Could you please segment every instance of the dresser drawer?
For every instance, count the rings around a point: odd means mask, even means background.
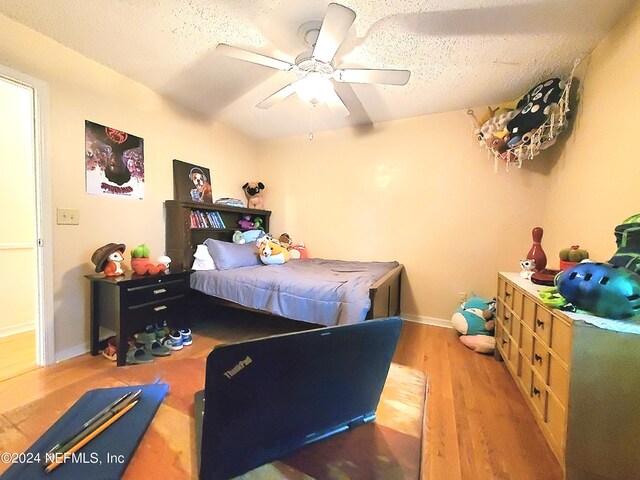
[[[529,397],[531,396],[532,377],[532,367],[524,357],[520,354],[520,373],[519,377],[524,391],[526,396]]]
[[[521,331],[521,342],[520,347],[522,352],[529,364],[530,364],[533,357],[533,335],[529,329],[525,326],[522,326]]]
[[[513,317],[513,313],[509,310],[505,308],[505,309],[502,316],[504,328],[507,332],[511,333],[512,329]]]
[[[185,278],[162,281],[160,278],[157,283],[139,286],[130,287],[126,289],[127,301],[129,306],[134,306],[156,301],[161,301],[168,298],[174,297],[187,291],[190,288]]]
[[[524,295],[522,291],[515,289],[513,293],[513,297],[512,308],[513,312],[519,317],[523,316],[522,315],[522,311],[524,302]]]
[[[520,371],[519,358],[520,356],[517,342],[510,336],[508,340],[509,345],[509,349],[507,353],[507,360],[511,365],[513,370],[516,374]]]
[[[568,406],[569,378],[569,374],[567,369],[557,358],[550,354],[549,359],[549,369],[548,386],[564,407]]]
[[[538,374],[542,380],[546,384],[548,380],[549,368],[549,358],[550,356],[549,351],[546,346],[536,338],[534,340],[532,361],[534,369]]]
[[[186,294],[181,294],[153,302],[128,307],[128,317],[138,325],[142,324],[147,325],[156,323],[160,323],[165,320],[180,318],[184,315],[184,302],[186,298]]]
[[[571,345],[571,326],[562,319],[555,315],[553,321],[553,326],[551,334],[551,348],[564,362],[568,364],[570,359]]]
[[[548,395],[547,416],[546,422],[552,436],[562,451],[564,451],[564,447],[566,439],[566,432],[567,416],[566,411],[563,407],[553,395]]]
[[[546,413],[547,393],[546,386],[544,382],[534,371],[532,377],[531,389],[530,396],[537,412],[546,422]]]
[[[529,327],[531,331],[534,331],[535,327],[536,304],[531,298],[525,297],[523,301],[523,306],[521,319],[523,323]]]
[[[534,331],[539,338],[548,346],[550,345],[551,334],[552,328],[552,316],[551,312],[547,310],[543,307],[537,304],[536,309],[535,322]]]

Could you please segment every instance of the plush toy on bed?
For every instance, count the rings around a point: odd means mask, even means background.
[[[452,322],[455,329],[461,334],[460,339],[463,344],[474,351],[481,353],[492,353],[495,348],[494,328],[495,300],[487,300],[476,296],[472,296],[460,306],[452,316]]]
[[[277,265],[286,263],[291,258],[288,250],[268,236],[264,236],[257,240],[258,247],[261,261],[266,265]]]
[[[280,244],[286,248],[289,252],[291,259],[301,259],[308,258],[306,248],[304,243],[294,244],[292,239],[286,232],[280,235],[278,240]]]

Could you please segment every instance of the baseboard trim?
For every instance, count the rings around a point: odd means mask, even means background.
[[[417,315],[407,314],[401,314],[401,317],[405,320],[418,323],[445,328],[454,328],[450,320],[446,320],[434,317],[430,317]]]
[[[89,344],[83,343],[63,350],[55,353],[55,361],[56,363],[73,358],[74,357],[84,354],[90,351]]]
[[[66,349],[55,353],[55,363],[62,361],[90,352],[90,343],[84,343]],[[101,326],[99,328],[99,340],[103,341],[110,337],[115,335],[115,332]]]
[[[0,337],[4,337],[20,333],[23,333],[35,329],[35,324],[32,322],[23,323],[0,328]]]

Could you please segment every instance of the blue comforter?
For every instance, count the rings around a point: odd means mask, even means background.
[[[287,318],[316,323],[328,326],[358,322],[364,320],[371,305],[369,294],[370,287],[385,274],[400,264],[396,262],[363,262],[314,259],[292,260],[283,265],[267,265],[251,266],[222,271],[215,270],[194,272],[191,276],[191,287],[198,291],[248,307],[264,311]]]

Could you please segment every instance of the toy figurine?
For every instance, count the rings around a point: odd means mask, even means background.
[[[535,270],[536,261],[532,259],[520,260],[520,265],[521,269],[520,276],[525,279],[530,280],[532,275]]]
[[[125,274],[121,264],[124,259],[123,254],[126,248],[124,244],[109,243],[97,249],[92,255],[91,260],[95,266],[95,270],[97,273],[104,272],[105,276],[120,276]]]

